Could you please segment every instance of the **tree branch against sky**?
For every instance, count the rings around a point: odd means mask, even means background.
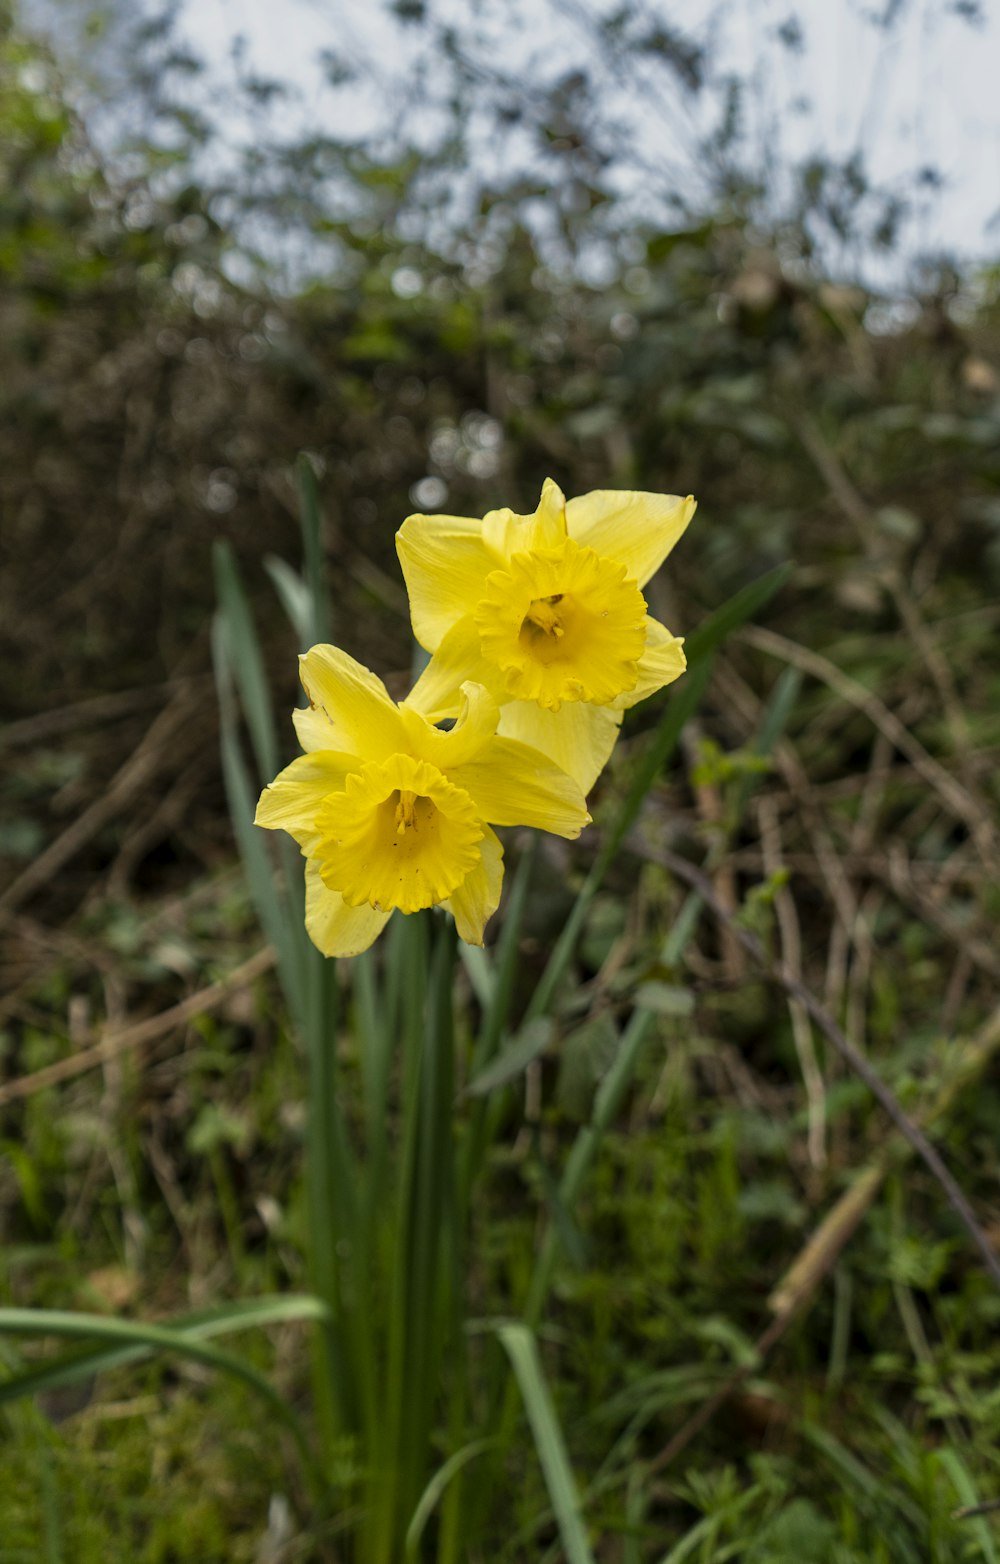
[[[804,216],[830,269],[896,285],[921,254],[985,258],[994,243],[1000,161],[1000,109],[992,78],[1000,47],[1000,16],[966,0],[839,0],[821,5],[779,0],[686,0],[671,4],[570,0],[507,0],[480,9],[460,0],[388,0],[378,7],[356,0],[291,0],[283,8],[231,0],[145,0],[140,9],[109,0],[99,35],[82,0],[36,0],[31,16],[89,69],[103,106],[96,116],[114,139],[148,132],[150,98],[203,141],[201,161],[211,177],[261,192],[320,168],[326,147],[390,165],[411,157],[412,220],[439,242],[502,194],[531,209],[539,231],[559,232],[553,196],[566,203],[562,218],[588,213],[591,240],[605,228],[703,211],[723,193],[768,226],[789,215]],[[331,171],[327,190],[335,208],[342,189]]]

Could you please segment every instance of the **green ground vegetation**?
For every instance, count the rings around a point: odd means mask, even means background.
[[[278,709],[293,702],[294,647],[267,559],[299,563],[295,458],[304,451],[318,490],[337,641],[406,687],[411,641],[391,536],[409,509],[531,508],[547,473],[571,493],[626,486],[697,494],[700,512],[652,595],[657,615],[683,634],[744,583],[788,559],[791,581],[718,657],[709,690],[596,899],[549,1032],[513,1079],[468,1244],[475,1310],[498,1317],[522,1294],[545,1222],[559,1233],[554,1285],[537,1333],[597,1559],[609,1563],[948,1564],[997,1558],[995,1520],[952,1513],[1000,1493],[1000,1297],[943,1194],[804,1011],[738,942],[744,928],[805,985],[931,1135],[998,1244],[1000,728],[1000,272],[930,268],[903,304],[826,278],[801,229],[763,233],[734,196],[694,223],[621,235],[616,273],[598,288],[551,261],[510,197],[503,222],[444,251],[400,233],[406,169],[354,169],[367,208],[313,234],[330,246],[330,280],[290,293],[232,278],[237,241],[204,191],[146,164],[112,168],[87,142],[52,62],[10,29],[0,45],[0,514],[0,696],[10,719],[1,742],[0,1306],[71,1308],[154,1321],[248,1296],[303,1290],[305,1078],[301,1051],[267,963],[135,1040],[127,1029],[213,987],[263,948],[225,810],[210,655],[213,543],[230,542],[253,596]],[[338,1560],[337,1526],[317,1521],[293,1444],[244,1387],[202,1365],[165,1356],[0,1409],[0,1563]],[[596,796],[591,836],[546,846],[532,880],[521,945],[525,998],[648,742],[657,711],[636,711]],[[634,1083],[571,1210],[559,1203],[559,1177],[636,998],[656,1016]],[[515,1453],[484,1561],[560,1558],[548,1496],[527,1434]],[[244,1333],[237,1346],[310,1421],[308,1329],[295,1322]],[[336,1041],[348,1105],[361,1068],[352,988]],[[479,1000],[471,977],[458,993],[458,1069],[465,1080]],[[670,853],[706,870],[723,916],[694,905]],[[2,1338],[5,1371],[43,1360],[53,1345]],[[359,1485],[356,1451],[345,1445],[337,1480],[346,1512]],[[486,1343],[472,1359],[485,1385],[497,1370]],[[126,1036],[78,1072],[80,1051]]]

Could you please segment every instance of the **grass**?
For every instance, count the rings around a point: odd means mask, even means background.
[[[998,1491],[998,1294],[941,1189],[814,1022],[829,1013],[942,1151],[993,1245],[996,1156],[995,805],[987,759],[997,732],[978,635],[956,646],[952,677],[967,693],[937,716],[924,671],[891,630],[812,651],[782,633],[739,625],[763,609],[773,582],[746,590],[688,640],[691,671],[666,706],[638,712],[598,794],[595,829],[573,850],[511,836],[508,898],[497,946],[460,964],[450,1007],[451,958],[436,927],[404,920],[370,957],[331,971],[303,941],[295,854],[269,858],[247,822],[256,781],[274,770],[282,747],[238,576],[224,555],[220,567],[224,772],[257,914],[224,839],[201,875],[145,895],[119,895],[121,855],[111,838],[91,895],[66,924],[19,924],[5,1005],[0,1313],[3,1347],[9,1385],[38,1393],[0,1405],[0,1559],[345,1560],[360,1526],[369,1557],[598,1561],[993,1561],[994,1519],[954,1513]],[[97,1038],[93,1018],[170,1008],[182,992],[206,992],[178,1025],[118,1031],[78,1074],[65,1064]],[[300,643],[318,633],[310,594],[289,569],[271,571]],[[9,784],[18,808],[52,785],[37,758]],[[330,1324],[311,1337],[294,1296],[318,1293]],[[275,1295],[281,1303],[249,1330],[238,1303]],[[39,1345],[44,1328],[84,1332],[87,1348]],[[739,938],[748,929],[786,978],[776,983]],[[392,1470],[392,1510],[371,1496]],[[263,927],[277,970],[257,961]],[[454,1124],[453,1186],[442,1152]],[[318,523],[306,483],[306,538]],[[427,1051],[420,1016],[438,1013]],[[217,985],[249,961],[253,978]],[[146,1346],[184,1348],[149,1362]],[[678,871],[698,863],[708,885]]]
[[[558,1258],[541,1352],[577,1472],[586,1474],[585,1514],[607,1557],[664,1558],[990,1559],[991,1522],[953,1522],[950,1511],[997,1482],[997,1304],[931,1184],[923,1175],[898,1170],[810,1311],[677,1464],[639,1488],[636,1477],[691,1411],[748,1358],[766,1313],[766,1294],[815,1221],[790,1025],[776,1017],[769,993],[741,990],[750,1064],[732,1052],[733,993],[705,993],[704,978],[671,968],[665,976],[695,997],[692,1015],[658,1015],[635,1089],[605,1141]],[[117,1277],[133,1312],[149,1317],[179,1306],[178,1285],[229,1297],[302,1282],[301,1073],[294,1042],[276,1026],[263,979],[243,1022],[206,1023],[110,1091],[92,1077],[29,1102],[22,1126],[39,1187],[34,1209],[7,1193],[17,1220],[4,1256],[5,1301],[88,1304]],[[79,1409],[9,1407],[2,1460],[3,1557],[96,1559],[110,1547],[138,1560],[255,1558],[276,1493],[290,1499],[296,1543],[280,1557],[336,1558],[335,1542],[310,1532],[308,1506],[286,1449],[243,1388],[174,1363],[102,1375]],[[522,1289],[533,1260],[537,1217],[577,1130],[572,1091],[557,1078],[584,1042],[582,1021],[568,1033],[561,1057],[537,1060],[543,1112],[532,1137],[515,1127],[493,1155],[474,1243],[483,1313],[503,1307],[510,1288]],[[507,1557],[530,1557],[546,1533],[547,1496],[525,1451],[513,1460]],[[843,1089],[828,1100],[830,1137],[844,1147],[822,1185],[835,1195],[878,1130],[858,1093]],[[302,1404],[307,1369],[304,1337],[291,1327],[246,1343],[254,1361]],[[989,1087],[958,1100],[949,1142],[987,1149],[997,1104]],[[100,1154],[82,1224],[78,1172],[98,1114],[123,1147],[117,1175]],[[636,894],[650,912],[670,894],[653,871],[641,877]],[[149,1120],[153,1091],[201,1131]],[[768,1070],[754,1066],[752,1032],[768,1032]],[[119,1189],[131,1176],[133,1207],[122,1210]],[[359,1066],[347,1031],[342,1042],[349,1068]],[[343,1451],[343,1483],[353,1482],[351,1451]]]
[[[886,1144],[886,1128],[863,1090],[822,1057],[825,1166],[812,1164],[795,1026],[783,997],[746,969],[734,978],[721,932],[654,861],[629,870],[619,854],[588,908],[573,982],[559,984],[555,1024],[517,1065],[526,1107],[510,1109],[488,1154],[469,1244],[480,1317],[504,1314],[537,1275],[539,1216],[549,1213],[551,1290],[538,1315],[539,1358],[552,1398],[532,1415],[553,1418],[580,1484],[586,1536],[598,1559],[992,1560],[992,1520],[953,1520],[953,1509],[995,1491],[998,1475],[998,1301],[932,1180],[900,1155],[889,1156],[882,1189],[829,1279],[767,1357],[754,1346],[770,1317],[766,1299],[823,1214]],[[304,1286],[304,1082],[301,1056],[266,976],[223,1009],[67,1085],[40,1091],[7,1109],[3,1303],[166,1318],[209,1302]],[[291,1442],[230,1377],[175,1360],[112,1370],[58,1398],[3,1409],[0,1559],[173,1559],[338,1558],[337,1517],[317,1519]],[[944,1098],[934,1127],[981,1214],[988,1213],[995,1162],[996,1087],[955,1051],[975,1029],[975,990],[962,997],[949,1035],[927,1006],[948,991],[947,948],[936,928],[890,904],[874,910],[865,1020],[868,1051],[914,1113]],[[194,985],[252,951],[258,938],[237,882],[227,872],[202,885],[181,914]],[[115,905],[92,909],[84,936],[111,952],[109,980],[129,994],[171,985],[156,903],[136,922]],[[497,1557],[558,1557],[550,1495],[529,1444],[512,1446]],[[34,1023],[23,1039],[22,1067],[39,1069],[72,1047],[62,1016],[88,970],[85,956],[56,951],[27,990]],[[302,1328],[289,1324],[241,1337],[240,1350],[308,1418],[308,1346]],[[338,1048],[346,1086],[362,1100],[368,974],[359,962],[345,993]],[[635,1070],[626,1095],[607,1097],[611,1021],[637,990]],[[688,1417],[737,1371],[746,1374],[708,1427],[665,1467],[656,1462]],[[777,888],[743,898],[742,914],[778,949]],[[528,907],[521,959],[537,963],[554,910],[543,895]],[[577,1177],[595,1090],[605,1081],[601,1148]],[[336,1474],[343,1523],[361,1475],[349,1443]],[[787,716],[798,746],[816,719],[815,696],[803,696]],[[481,1387],[490,1383],[492,1349],[484,1336],[471,1352]],[[746,769],[734,764],[713,786],[745,793]],[[775,768],[753,778],[763,797],[781,798]],[[8,1368],[39,1353],[6,1339]],[[474,1019],[478,1002],[466,978],[460,1014]],[[736,850],[709,838],[717,865]]]

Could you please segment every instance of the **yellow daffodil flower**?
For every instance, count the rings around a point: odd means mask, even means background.
[[[300,658],[302,682],[311,704],[293,716],[304,754],[290,764],[262,794],[255,817],[257,825],[290,832],[306,857],[306,925],[313,942],[328,956],[349,956],[369,948],[396,909],[408,914],[440,903],[453,914],[462,940],[482,945],[484,925],[499,903],[502,878],[502,847],[490,825],[528,825],[574,839],[589,820],[581,790],[565,773],[517,739],[497,737],[499,707],[484,688],[468,681],[462,686],[457,719],[449,732],[435,726],[413,706],[394,704],[378,677],[334,646],[319,645]]]
[[[678,677],[686,666],[681,641],[650,615],[641,590],[683,533],[695,510],[694,499],[628,491],[597,491],[566,502],[556,483],[546,479],[536,513],[524,517],[506,509],[492,511],[481,520],[443,515],[411,515],[397,534],[397,547],[409,595],[414,635],[433,656],[406,703],[436,721],[456,712],[463,680],[480,682],[501,706],[500,733],[532,745],[573,777],[586,794],[614,748],[624,710]]]

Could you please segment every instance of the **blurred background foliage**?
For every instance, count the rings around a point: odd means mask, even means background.
[[[911,1105],[931,1112],[944,1092],[947,1153],[991,1232],[1000,1231],[991,1025],[997,991],[1000,510],[1000,268],[935,258],[886,295],[854,260],[897,245],[907,199],[872,187],[860,162],[782,170],[746,168],[738,135],[741,82],[729,82],[694,183],[664,169],[651,201],[594,83],[573,75],[545,88],[485,71],[462,31],[401,0],[395,18],[441,65],[433,146],[407,134],[406,104],[387,143],[321,135],[291,144],[270,132],[283,89],[244,72],[233,102],[261,132],[237,158],[219,146],[193,60],[163,18],[107,35],[120,78],[111,107],[0,0],[0,702],[9,721],[1,754],[4,969],[0,1053],[7,1082],[57,1063],[133,1013],[161,1009],[209,982],[260,942],[237,874],[219,774],[209,646],[214,541],[232,542],[257,602],[276,689],[293,704],[294,648],[263,561],[297,557],[295,458],[305,451],[321,497],[339,643],[405,689],[412,648],[392,534],[409,510],[531,509],[547,474],[571,493],[618,486],[696,494],[698,518],[653,591],[654,608],[678,633],[771,564],[793,560],[794,581],[726,654],[679,767],[659,787],[649,829],[710,864],[720,897],[802,975]],[[496,1312],[534,1237],[531,1213],[607,1054],[606,1019],[631,981],[659,982],[663,1045],[594,1184],[585,1231],[570,1235],[547,1347],[576,1465],[595,1479],[587,1513],[609,1559],[993,1560],[990,1525],[948,1519],[969,1489],[997,1487],[997,1304],[929,1181],[893,1160],[868,1220],[772,1363],[753,1358],[770,1291],[834,1199],[882,1147],[886,1130],[863,1094],[710,921],[676,967],[661,956],[682,893],[661,866],[625,867],[596,907],[558,1043],[527,1081],[543,1147],[515,1135],[481,1231],[483,1313]],[[4,1101],[0,1288],[8,1301],[158,1311],[300,1280],[301,1070],[272,993],[254,987],[186,1027],[183,1045]],[[0,1559],[120,1556],[145,1560],[336,1558],[335,1543],[312,1536],[277,1449],[245,1420],[238,1390],[183,1369],[103,1380],[96,1401],[12,1413],[0,1461]],[[712,61],[630,5],[597,41],[616,69],[653,64],[671,93],[702,91]],[[656,1451],[735,1364],[756,1370],[639,1508],[627,1481],[630,1454]],[[527,1469],[502,1558],[545,1557],[544,1493]],[[757,753],[762,716],[783,665],[801,676],[770,754]],[[478,165],[468,126],[530,145],[529,163]],[[533,908],[534,961],[564,913],[556,874]],[[300,1339],[258,1345],[265,1367],[301,1385]],[[972,1090],[947,1095],[959,1043],[982,1042]],[[599,794],[597,809],[627,781],[641,713]],[[351,66],[330,53],[329,82],[351,85]],[[613,1446],[619,1465],[605,1490],[601,1462]]]

